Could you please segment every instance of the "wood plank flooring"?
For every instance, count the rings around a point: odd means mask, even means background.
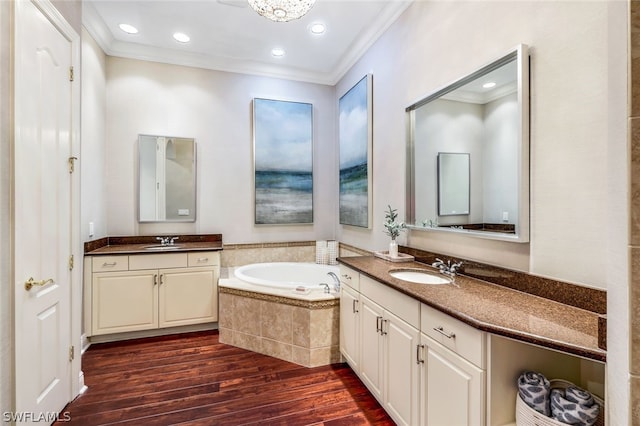
[[[219,343],[217,331],[202,332],[92,345],[82,358],[82,365],[88,390],[65,408],[71,419],[70,423],[85,426],[111,424],[154,425],[307,425],[394,425],[392,421],[346,363],[309,369],[277,359]]]

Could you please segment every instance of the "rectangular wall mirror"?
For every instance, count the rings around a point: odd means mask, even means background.
[[[196,151],[194,139],[174,137],[149,135],[139,135],[138,141],[139,165],[139,222],[194,222],[196,218]]]
[[[425,97],[407,108],[407,225],[413,230],[456,232],[478,237],[520,242],[529,242],[529,61],[527,45],[520,45],[507,54]]]

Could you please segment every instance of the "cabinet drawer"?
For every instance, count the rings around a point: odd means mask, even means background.
[[[420,324],[420,304],[417,300],[412,298],[366,276],[360,277],[360,289],[361,293],[387,310],[398,316],[405,321],[417,329]]]
[[[339,265],[339,271],[340,279],[341,283],[346,285],[354,289],[359,291],[359,280],[360,274],[356,271],[343,265]]]
[[[92,259],[92,272],[100,272],[121,271],[127,271],[129,266],[128,261],[128,256],[94,256]]]
[[[219,254],[216,252],[188,252],[188,267],[201,266],[215,266],[219,265]]]
[[[164,268],[178,268],[187,266],[187,255],[186,251],[181,253],[150,254],[131,255],[129,258],[129,270],[163,269]]]
[[[422,303],[421,308],[421,331],[425,334],[449,349],[481,368],[484,368],[485,361],[483,356],[485,347],[485,333],[429,306]]]

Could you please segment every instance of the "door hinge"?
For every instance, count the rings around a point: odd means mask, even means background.
[[[74,81],[74,67],[72,66],[70,66],[69,71],[69,81],[72,82]]]
[[[74,266],[74,255],[70,255],[68,265],[69,263],[69,270],[73,270]]]
[[[70,346],[69,351],[69,360],[70,362],[74,360],[75,356],[75,348],[74,346]]]
[[[68,161],[69,173],[73,173],[75,169],[75,160],[79,159],[78,158],[74,156],[70,157],[69,156]]]

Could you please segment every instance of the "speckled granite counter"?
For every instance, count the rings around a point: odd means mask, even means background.
[[[107,237],[84,243],[84,256],[129,254],[146,254],[176,252],[203,251],[217,251],[223,249],[222,234],[204,234],[202,235],[179,235],[179,239],[175,243],[176,247],[166,250],[151,250],[146,247],[160,245],[155,236],[138,236],[116,237]]]
[[[418,262],[391,263],[369,255],[360,257],[342,257],[337,260],[343,264],[466,323],[480,330],[553,349],[602,362],[606,361],[606,351],[598,347],[598,325],[599,317],[597,313],[473,278],[460,275],[456,277],[456,285],[432,285],[416,284],[400,280],[389,275],[390,271],[396,269],[417,269],[437,273],[437,269]]]

